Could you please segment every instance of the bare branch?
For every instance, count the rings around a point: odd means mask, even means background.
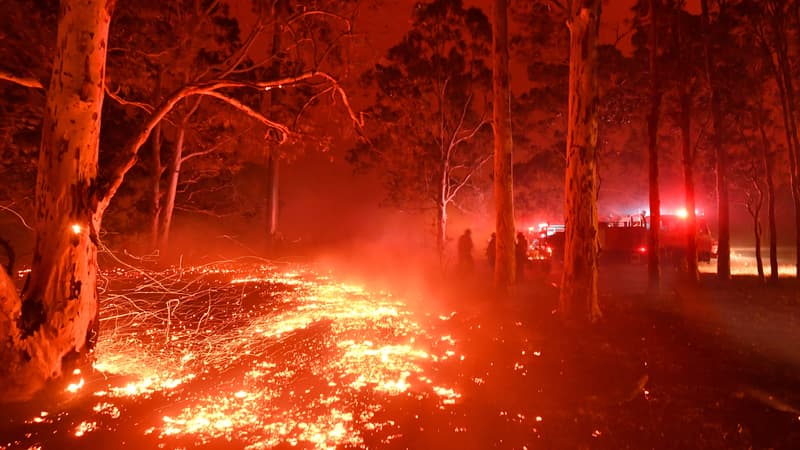
[[[38,89],[44,89],[42,82],[37,79],[30,77],[20,77],[0,69],[0,80],[5,80],[21,86]]]
[[[352,24],[350,19],[341,15],[336,14],[328,11],[320,10],[314,10],[310,11],[304,11],[288,19],[286,23],[292,23],[297,21],[305,17],[316,15],[322,15],[332,17],[338,19],[347,25],[347,32],[352,31]]]
[[[305,102],[295,117],[293,125],[297,127],[298,121],[299,123],[300,118],[304,112],[315,100],[319,98],[325,94],[333,91],[333,87],[329,87],[321,91],[314,95]]]
[[[23,226],[29,230],[34,231],[34,228],[29,225],[22,216],[22,215],[13,209],[9,207],[4,205],[0,205],[0,210],[4,210],[9,212],[13,214],[19,219]]]
[[[347,112],[354,124],[359,128],[363,128],[364,124],[364,119],[363,112],[358,115],[357,117],[349,102],[349,98],[343,88],[339,84],[337,80],[328,74],[323,72],[316,72],[316,75],[327,80],[331,83],[334,90],[338,93],[341,98]]]
[[[230,57],[220,64],[206,70],[198,79],[199,81],[207,74],[216,69],[222,73],[216,75],[217,78],[223,78],[229,75],[238,67],[248,54],[256,39],[261,33],[265,29],[263,13],[258,16],[257,21],[250,33],[241,46]]]
[[[237,100],[215,91],[208,91],[206,92],[199,92],[197,94],[209,96],[219,99],[235,107],[249,116],[259,121],[269,127],[277,129],[281,134],[280,143],[284,143],[291,131],[284,125],[273,121],[263,116],[261,113],[257,112],[246,105]]]
[[[479,161],[476,165],[464,178],[464,179],[453,187],[447,199],[447,202],[451,202],[462,188],[467,185],[471,178],[478,170],[481,167],[494,156],[491,154]]]
[[[697,155],[699,146],[704,137],[705,134],[709,127],[708,126],[710,122],[711,118],[711,114],[709,113],[706,118],[701,127],[697,137],[694,145],[691,151],[691,157],[693,162]]]
[[[220,141],[216,143],[210,147],[204,150],[199,151],[183,156],[180,161],[182,165],[184,163],[189,159],[205,155],[211,153],[215,151],[224,145],[231,142],[250,131],[251,128],[249,128],[243,132],[236,135]]]
[[[151,59],[157,59],[167,55],[170,52],[175,50],[178,46],[172,46],[174,47],[169,47],[159,52],[153,53],[145,52],[138,49],[134,49],[117,47],[113,47],[108,49],[108,53],[130,53],[137,54],[146,58]]]
[[[455,146],[461,143],[469,140],[473,138],[482,127],[490,123],[490,121],[484,117],[475,127],[468,131],[461,137],[457,139],[454,143]]]
[[[332,84],[332,88],[339,94],[351,119],[358,128],[364,127],[363,114],[358,118],[352,109],[345,91],[341,87],[335,78],[324,72],[312,71],[293,76],[285,77],[265,82],[246,82],[230,80],[211,81],[204,83],[187,85],[177,91],[164,100],[160,106],[156,108],[127,146],[123,162],[119,163],[118,167],[109,171],[110,177],[98,192],[98,204],[96,214],[102,216],[110,201],[121,185],[125,175],[134,165],[137,159],[138,151],[147,140],[154,127],[184,98],[194,95],[206,95],[218,98],[234,106],[267,125],[272,126],[288,133],[288,129],[283,125],[270,121],[240,102],[236,100],[219,93],[219,90],[229,88],[246,88],[267,90],[295,85],[314,78],[323,78]]]
[[[109,88],[108,84],[105,84],[105,91],[108,96],[118,103],[125,106],[133,106],[143,110],[148,113],[153,113],[153,106],[145,103],[127,100],[120,97],[117,93],[117,91],[113,91]]]
[[[462,129],[465,118],[474,95],[470,94],[464,103],[459,119],[458,123],[455,128],[452,134],[449,146],[447,152],[447,158],[449,159],[451,155],[452,151],[457,144],[457,140],[456,137],[460,129]]]

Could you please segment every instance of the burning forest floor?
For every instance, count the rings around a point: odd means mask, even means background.
[[[102,336],[95,350],[93,368],[70,374],[62,383],[31,402],[7,406],[0,415],[0,448],[41,449],[277,448],[542,449],[695,449],[800,448],[800,345],[800,299],[791,279],[776,286],[763,286],[745,277],[722,287],[706,274],[697,288],[666,278],[657,297],[644,296],[644,268],[606,268],[601,278],[602,323],[584,329],[563,325],[555,313],[558,291],[551,279],[537,278],[518,286],[510,299],[497,301],[490,292],[487,273],[444,282],[424,298],[407,298],[345,282],[312,266],[247,259],[156,272],[122,268],[104,271],[101,296]]]

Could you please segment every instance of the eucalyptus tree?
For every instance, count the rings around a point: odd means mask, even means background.
[[[508,292],[516,271],[514,267],[525,263],[525,261],[515,261],[515,225],[514,220],[512,167],[513,163],[513,145],[511,115],[511,99],[509,61],[508,2],[504,0],[494,0],[493,7],[492,33],[493,39],[493,116],[494,138],[494,186],[496,217],[496,232],[495,269],[494,278],[496,287],[503,292]]]
[[[699,144],[705,131],[703,123],[698,127],[693,125],[696,98],[703,72],[698,60],[694,55],[702,54],[702,43],[694,37],[701,35],[698,18],[684,11],[684,5],[682,1],[672,5],[670,30],[671,38],[669,53],[679,69],[672,80],[675,88],[678,106],[677,118],[676,122],[680,130],[684,193],[684,207],[686,211],[686,245],[685,264],[689,281],[697,282],[699,276],[697,260],[697,233],[698,227],[695,170],[697,165]],[[694,128],[700,129],[693,134]],[[691,140],[696,135],[695,143]]]
[[[221,76],[240,62],[243,55],[235,50],[244,47],[239,36],[238,22],[230,16],[228,7],[218,2],[181,1],[167,3],[146,1],[135,4],[120,4],[114,18],[111,36],[111,53],[108,68],[114,91],[124,95],[114,97],[124,105],[139,106],[146,113],[168,93],[188,83]],[[163,251],[167,248],[175,204],[179,177],[188,158],[203,154],[187,146],[188,137],[194,130],[193,126],[203,99],[199,97],[177,106],[170,113],[166,127],[161,121],[154,129],[151,138],[149,165],[152,246]],[[248,46],[260,30],[258,23],[253,29]]]
[[[797,122],[796,90],[793,74],[795,69],[793,64],[794,56],[789,40],[795,3],[789,0],[775,0],[759,1],[743,0],[736,6],[739,16],[746,18],[749,25],[749,35],[755,38],[756,45],[762,52],[764,63],[769,70],[778,92],[781,109],[781,116],[785,137],[785,145],[788,162],[789,177],[794,209],[796,258],[795,262],[796,276],[800,280],[800,163],[798,159],[800,152],[800,137],[798,137]]]
[[[598,45],[601,4],[600,0],[576,0],[567,2],[567,25],[570,31],[569,98],[566,156],[567,160],[565,198],[565,236],[564,263],[558,309],[567,317],[584,321],[597,321],[601,316],[598,294],[599,231],[597,205],[599,183],[597,167],[598,112],[599,102],[598,79]]]
[[[280,0],[271,3],[271,28],[268,32],[268,50],[258,57],[253,57],[254,65],[269,76],[275,77],[310,69],[323,70],[336,74],[340,78],[346,78],[352,69],[351,53],[361,41],[353,31],[358,23],[357,17],[359,9],[363,2],[359,0]],[[306,152],[327,152],[332,144],[329,134],[325,131],[333,126],[345,129],[346,125],[339,122],[339,117],[322,111],[325,103],[321,101],[329,91],[316,91],[313,86],[303,86],[292,90],[274,89],[262,94],[260,108],[265,115],[290,124],[295,132],[291,139],[282,141],[271,135],[261,144],[264,169],[264,182],[262,186],[264,233],[267,248],[271,248],[278,233],[279,219],[279,166],[290,162]]]
[[[366,129],[366,137],[349,155],[350,161],[357,165],[380,168],[390,204],[400,207],[434,211],[436,250],[442,256],[447,238],[447,227],[450,207],[458,203],[492,155],[487,149],[490,117],[491,71],[489,67],[492,25],[482,11],[476,8],[465,8],[461,0],[436,0],[428,3],[420,3],[414,8],[410,31],[405,34],[400,42],[390,49],[384,60],[365,74],[364,80],[377,88],[374,104],[366,112],[376,126]]]
[[[782,185],[791,185],[790,162],[786,144],[781,144],[781,134],[789,130],[776,119],[781,117],[781,88],[776,82],[774,61],[771,52],[771,41],[765,33],[765,10],[753,11],[754,5],[747,0],[733,2],[729,16],[732,22],[730,32],[734,49],[728,53],[734,60],[731,66],[745,67],[744,71],[722,71],[729,75],[721,79],[730,86],[727,90],[738,94],[728,96],[734,132],[729,135],[741,149],[732,167],[736,174],[732,181],[742,203],[751,215],[756,246],[757,259],[761,260],[761,209],[766,209],[770,272],[769,281],[776,282],[779,276],[777,253],[778,231],[776,213],[776,199]]]
[[[5,367],[0,376],[0,390],[5,401],[24,400],[43,387],[47,380],[61,374],[62,367],[91,347],[98,327],[96,245],[101,216],[96,214],[98,149],[103,98],[105,60],[112,2],[100,0],[64,5],[58,19],[57,49],[48,93],[39,159],[35,203],[35,225],[36,241],[31,272],[21,299],[8,275],[0,270],[0,337],[3,341],[2,352]]]
[[[235,97],[235,91],[286,88],[313,81],[318,89],[326,89],[344,104],[350,118],[360,123],[348,102],[344,91],[334,77],[322,71],[308,70],[267,80],[211,79],[186,84],[174,91],[150,109],[126,144],[101,166],[99,143],[105,91],[108,38],[114,3],[110,0],[64,0],[59,10],[57,38],[49,83],[37,172],[35,200],[35,244],[31,270],[21,295],[5,272],[0,270],[0,338],[3,342],[0,352],[5,365],[0,375],[0,391],[3,402],[28,399],[70,366],[87,357],[98,335],[97,255],[103,216],[153,129],[183,100],[200,95],[215,98],[256,119],[266,128],[276,129],[281,140],[292,134],[288,126],[265,117]]]
[[[702,19],[705,30],[705,43],[706,75],[710,93],[710,106],[712,118],[712,124],[711,139],[715,154],[716,170],[718,237],[717,276],[724,281],[730,278],[730,221],[727,165],[728,161],[728,156],[722,142],[724,129],[717,68],[715,59],[717,55],[713,53],[714,35],[718,33],[719,23],[726,11],[723,6],[720,11],[716,22],[712,22],[711,19],[708,0],[701,0]]]
[[[270,3],[254,2],[250,24],[242,31],[228,3],[184,1],[163,4],[159,2],[130,5],[117,14],[114,24],[119,30],[112,33],[113,54],[121,57],[111,60],[110,72],[117,82],[113,88],[125,94],[115,98],[124,104],[138,106],[146,111],[166,95],[185,85],[215,79],[235,78],[245,80],[274,79],[307,71],[345,72],[340,56],[352,29],[353,2],[283,1]],[[247,121],[232,121],[220,110],[218,101],[198,97],[175,107],[168,116],[169,121],[158,123],[151,139],[149,165],[153,240],[162,251],[168,247],[171,225],[178,202],[191,192],[196,169],[207,169],[210,162],[225,160],[226,164],[218,163],[219,170],[224,171],[241,164],[243,158],[258,161],[266,160],[266,178],[275,180],[262,208],[272,210],[265,219],[274,219],[276,215],[277,176],[275,170],[286,140],[281,132],[263,135],[261,142],[231,138],[252,131],[254,124]],[[324,95],[309,84],[289,90],[282,87],[245,95],[237,93],[237,100],[262,116],[288,124],[293,131],[299,131],[298,111],[309,109],[309,102],[319,104]],[[208,130],[225,133],[227,138],[208,141]],[[258,149],[238,148],[232,144],[246,142]],[[227,154],[226,158],[213,158],[214,153]],[[269,235],[275,231],[273,225],[267,225]],[[149,76],[131,76],[135,72]]]

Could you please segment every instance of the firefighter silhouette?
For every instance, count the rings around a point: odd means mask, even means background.
[[[521,281],[524,279],[525,269],[528,263],[528,242],[523,232],[517,232],[515,252],[516,260],[516,280]]]
[[[468,273],[472,271],[473,265],[473,258],[472,253],[473,247],[473,243],[470,229],[466,229],[463,235],[459,238],[458,245],[458,268],[461,273]]]
[[[497,233],[493,232],[488,242],[485,254],[487,258],[490,268],[494,269],[495,265],[496,255],[496,234]]]

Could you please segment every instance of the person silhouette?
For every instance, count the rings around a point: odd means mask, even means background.
[[[516,263],[516,277],[517,281],[522,281],[525,277],[525,269],[528,264],[528,242],[523,232],[517,232],[515,251]]]
[[[463,273],[468,273],[472,271],[473,263],[472,251],[473,249],[473,243],[470,229],[466,229],[463,235],[459,238],[458,245],[458,264],[459,270]]]

